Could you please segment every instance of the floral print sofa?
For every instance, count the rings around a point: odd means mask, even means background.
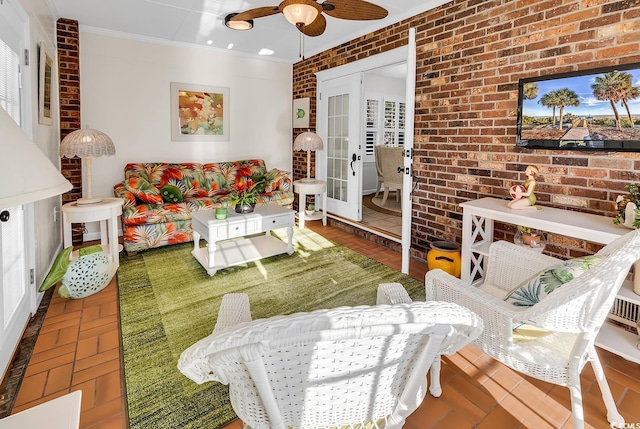
[[[257,203],[274,202],[280,205],[290,205],[294,198],[289,174],[283,170],[274,169],[267,171],[264,161],[255,159],[230,162],[201,164],[197,163],[134,163],[126,165],[124,171],[125,180],[114,186],[114,194],[124,200],[122,219],[123,239],[124,249],[130,254],[143,250],[192,240],[191,212],[201,210],[211,210],[231,203],[231,185],[248,178],[264,179],[265,186]]]

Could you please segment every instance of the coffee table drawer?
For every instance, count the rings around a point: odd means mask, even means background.
[[[292,226],[293,222],[293,213],[287,214],[280,216],[276,216],[269,218],[265,219],[261,219],[262,224],[261,225],[261,229],[262,231]]]
[[[215,240],[222,240],[236,238],[256,233],[257,232],[256,223],[253,219],[248,221],[223,223],[212,228],[214,236]]]

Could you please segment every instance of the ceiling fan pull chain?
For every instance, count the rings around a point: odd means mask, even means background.
[[[299,53],[299,59],[300,57],[303,61],[304,59],[304,36],[302,32],[300,32]]]

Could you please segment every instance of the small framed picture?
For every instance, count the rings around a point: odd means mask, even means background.
[[[54,66],[53,65],[53,57],[47,49],[44,43],[40,43],[38,47],[38,68],[39,72],[38,77],[38,124],[51,125],[53,124],[52,110],[52,87]]]
[[[306,98],[296,99],[293,102],[293,128],[309,128],[309,120],[310,98]]]
[[[230,131],[230,91],[228,87],[223,87],[171,82],[171,141],[229,141]]]

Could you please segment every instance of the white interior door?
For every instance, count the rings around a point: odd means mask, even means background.
[[[0,376],[4,374],[24,329],[30,318],[36,292],[28,275],[29,266],[27,246],[27,228],[25,220],[25,205],[0,210],[0,270],[2,274],[0,281]],[[5,109],[16,122],[24,128],[24,124],[29,122],[25,117],[26,108],[22,100],[21,88],[25,89],[29,82],[29,69],[24,66],[22,53],[29,44],[28,36],[27,15],[16,2],[0,2],[0,108]]]
[[[361,191],[362,173],[360,118],[362,100],[361,93],[361,73],[355,73],[350,75],[325,81],[319,82],[319,108],[317,128],[318,133],[325,143],[324,150],[316,153],[319,168],[318,176],[327,182],[327,211],[334,214],[356,221],[361,221],[361,205],[362,195]]]
[[[24,213],[23,206],[3,210],[3,215],[8,214],[8,220],[0,222],[0,263],[2,270],[2,276],[0,280],[0,296],[2,312],[2,320],[0,326],[0,367],[3,373],[8,365],[16,346],[20,339],[24,327],[30,316],[30,303],[28,293],[27,267],[25,253],[25,236]]]

